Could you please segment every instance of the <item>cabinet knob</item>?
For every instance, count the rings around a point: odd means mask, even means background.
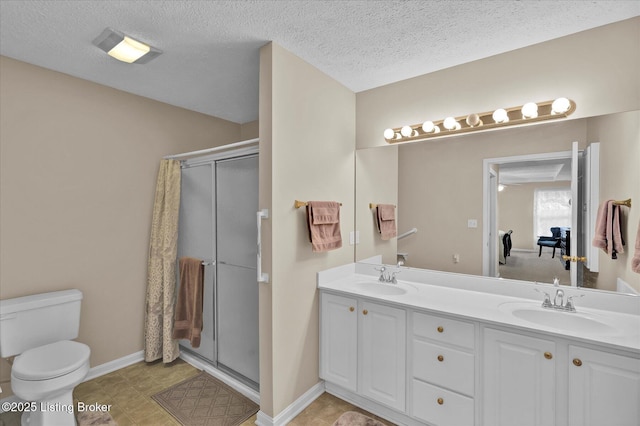
[[[352,312],[356,309],[352,306],[350,308],[349,306],[349,311]]]
[[[548,359],[552,359],[553,357],[553,355],[549,352],[545,352],[544,355],[545,358]]]
[[[438,397],[437,402],[439,405],[443,405],[444,401],[443,398],[439,398]]]
[[[437,329],[437,330],[439,333],[443,333],[444,329],[442,326],[438,326]]]
[[[582,361],[580,359],[576,358],[573,359],[573,364],[578,367],[580,367],[582,365]]]
[[[366,309],[365,309],[362,311],[364,315],[367,315],[368,314],[368,310]]]
[[[441,355],[438,355],[437,357],[438,361],[442,362],[444,359],[445,358]]]

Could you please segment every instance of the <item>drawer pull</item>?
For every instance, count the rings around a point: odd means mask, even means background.
[[[443,405],[444,401],[443,398],[439,398],[438,397],[437,402],[439,405]]]
[[[437,330],[439,333],[443,333],[444,329],[442,326],[438,326],[437,329]]]
[[[443,362],[444,358],[443,355],[438,355],[437,357],[438,361]]]
[[[368,314],[368,310],[364,309],[363,312],[364,315],[367,315]]]
[[[580,359],[576,358],[574,359],[573,360],[573,364],[578,367],[582,366],[582,361]]]
[[[352,312],[356,309],[352,306],[350,308],[349,306],[349,311]]]
[[[553,357],[553,355],[549,352],[545,352],[544,355],[545,358],[548,359],[552,359]]]

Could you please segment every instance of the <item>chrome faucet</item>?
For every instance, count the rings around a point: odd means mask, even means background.
[[[402,271],[398,270],[397,270],[391,273],[387,272],[387,268],[385,266],[382,266],[378,269],[377,267],[375,270],[380,272],[380,276],[378,280],[380,282],[386,283],[397,284],[397,282],[396,275],[400,273]]]
[[[544,293],[544,299],[541,306],[544,308],[559,310],[569,312],[575,312],[576,310],[573,301],[573,297],[583,297],[584,295],[571,296],[567,297],[566,302],[564,298],[565,294],[563,290],[559,288],[559,279],[556,277],[554,280],[553,284],[556,289],[555,296],[552,303],[549,293],[541,291],[537,289],[535,290]]]

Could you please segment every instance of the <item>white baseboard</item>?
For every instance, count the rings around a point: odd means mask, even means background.
[[[262,411],[258,412],[255,424],[259,426],[285,426],[316,399],[325,392],[325,385],[324,381],[320,381],[297,399],[280,413],[273,418]]]
[[[97,366],[90,369],[87,375],[84,380],[84,382],[88,381],[107,374],[144,360],[144,351],[140,351],[135,353],[134,353]]]
[[[203,361],[197,357],[182,351],[180,352],[180,358],[194,367],[204,371],[211,375],[258,404],[260,403],[260,396],[258,392],[239,381],[229,376]]]

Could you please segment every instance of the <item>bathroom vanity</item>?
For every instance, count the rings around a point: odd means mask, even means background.
[[[553,300],[558,289],[551,285],[403,268],[396,283],[379,281],[379,265],[356,263],[317,273],[320,293],[320,375],[328,392],[398,424],[415,425],[471,425],[504,426],[523,425],[640,425],[640,297],[603,293],[562,286],[563,307],[571,296],[577,312],[541,307],[546,292]]]

